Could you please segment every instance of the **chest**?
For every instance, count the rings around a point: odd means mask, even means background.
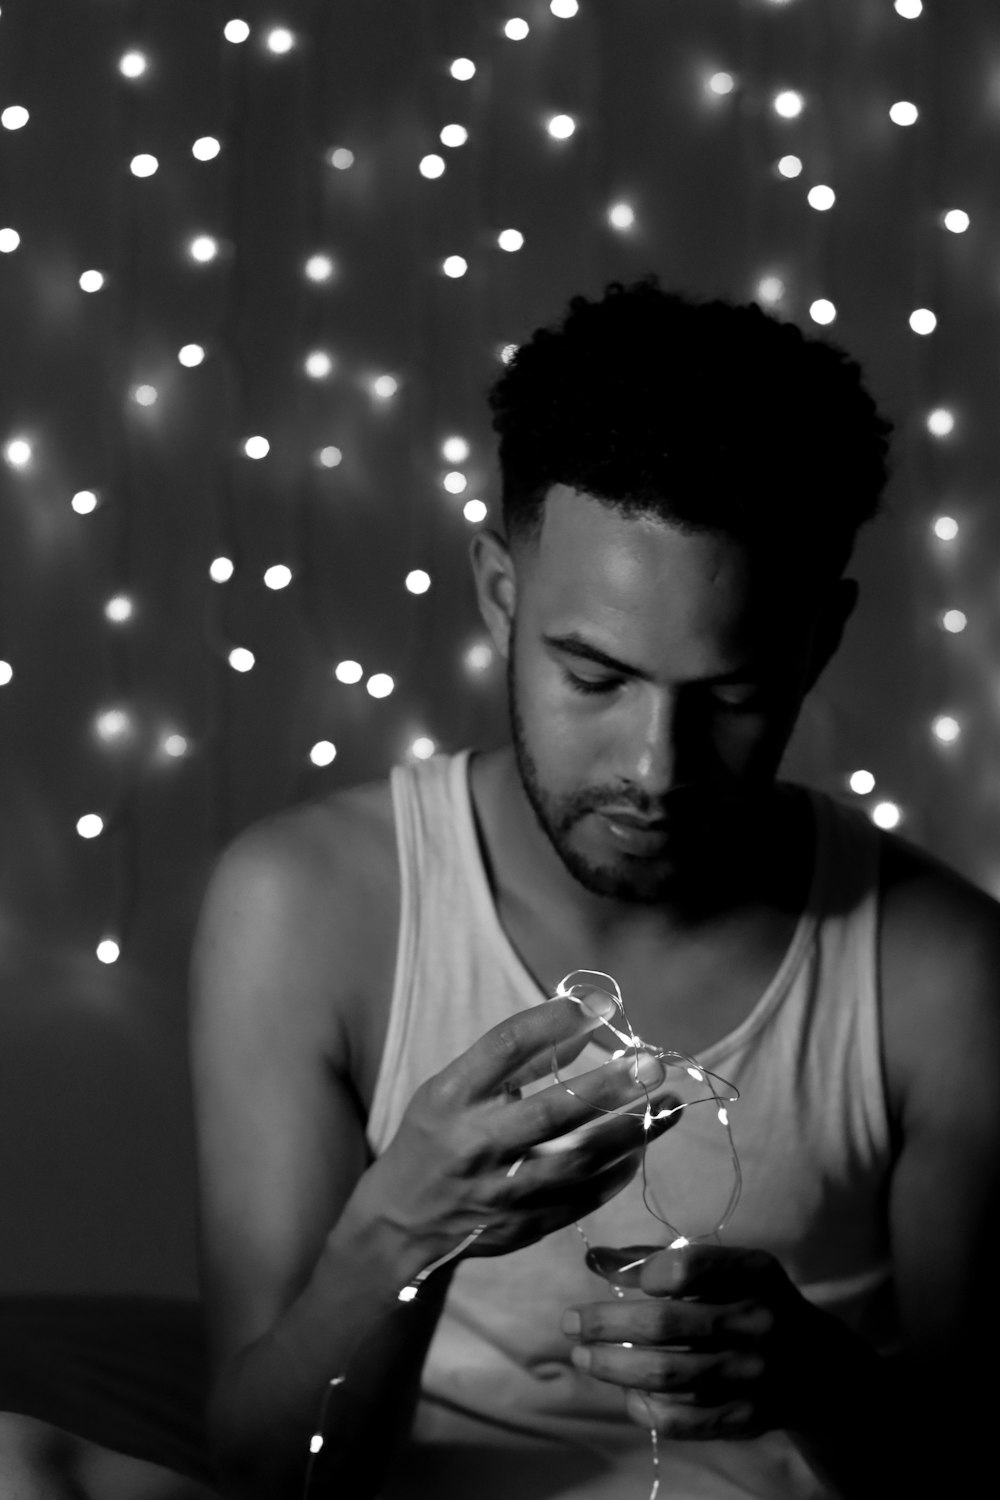
[[[496,910],[505,936],[541,995],[554,993],[560,980],[580,967],[606,972],[617,979],[632,1029],[646,1041],[696,1056],[735,1031],[751,1014],[777,976],[794,936],[798,919],[788,914],[755,924],[752,931],[735,932],[676,952],[626,952],[593,946],[585,952],[578,943],[554,933],[501,901]],[[398,891],[388,889],[384,903],[368,907],[364,917],[364,944],[368,957],[363,985],[357,986],[346,1014],[355,1086],[365,1110],[370,1109],[385,1041],[396,971],[399,912]],[[903,1093],[900,1004],[893,992],[882,986],[880,1019],[890,1111],[899,1119]],[[609,1034],[596,1033],[595,1041],[610,1048],[616,1044]]]
[[[554,993],[559,981],[574,969],[587,968],[611,974],[618,982],[632,1029],[648,1042],[696,1056],[736,1030],[752,1012],[775,979],[792,943],[799,917],[793,913],[771,913],[734,930],[678,949],[623,948],[583,942],[550,929],[539,917],[500,894],[495,909],[504,936],[541,995]],[[378,900],[366,901],[358,912],[354,936],[365,957],[343,1002],[341,1020],[347,1035],[353,1083],[365,1112],[371,1107],[386,1037],[396,972],[400,916],[399,877],[394,852],[381,864]],[[907,986],[901,982],[900,936],[889,921],[881,924],[878,949],[880,1042],[890,1117],[898,1139],[906,1094],[909,1056]],[[603,1039],[610,1048],[616,1044],[607,1033]]]
[[[618,945],[596,941],[571,940],[550,931],[522,911],[500,902],[497,911],[505,934],[540,991],[550,995],[571,971],[582,967],[612,976],[617,982],[631,1029],[645,1041],[691,1055],[704,1051],[737,1029],[756,1007],[777,974],[794,935],[798,918],[780,916],[753,924],[744,930],[674,945]],[[610,1033],[597,1032],[594,1041],[613,1049],[615,1041]]]

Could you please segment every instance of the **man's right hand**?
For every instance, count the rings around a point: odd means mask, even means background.
[[[643,1147],[677,1121],[679,1113],[652,1121],[647,1131],[642,1120],[648,1097],[654,1114],[681,1101],[662,1092],[663,1067],[648,1054],[638,1054],[654,1066],[650,1077],[637,1079],[634,1053],[572,1077],[572,1091],[557,1082],[522,1099],[518,1087],[550,1072],[554,1048],[561,1063],[581,1049],[602,1018],[583,1002],[560,997],[514,1014],[493,1028],[416,1091],[390,1145],[365,1173],[363,1195],[369,1210],[422,1253],[422,1264],[429,1264],[457,1246],[481,1224],[488,1226],[466,1253],[493,1256],[526,1246],[590,1213],[618,1192],[638,1170]],[[598,1111],[626,1109],[632,1103],[635,1111],[614,1117]],[[608,999],[596,993],[589,997],[596,1006]]]

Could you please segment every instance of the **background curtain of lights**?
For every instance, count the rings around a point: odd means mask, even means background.
[[[863,598],[843,649],[802,717],[786,773],[861,804],[992,891],[1000,891],[1000,611],[997,384],[1000,277],[1000,6],[977,0],[322,0],[267,1],[4,0],[0,8],[0,973],[0,1286],[6,1291],[195,1293],[193,1148],[184,1036],[189,941],[209,870],[224,843],[262,815],[386,773],[397,759],[505,737],[503,678],[477,619],[466,557],[472,531],[498,517],[499,486],[484,390],[509,350],[581,293],[655,269],[664,285],[760,304],[849,350],[897,432],[888,514],[863,534],[855,568]]]

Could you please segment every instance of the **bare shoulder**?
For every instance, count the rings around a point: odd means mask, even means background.
[[[249,826],[233,844],[250,850],[301,885],[301,891],[313,907],[326,913],[329,926],[347,929],[337,937],[350,936],[357,916],[366,909],[373,892],[384,898],[395,877],[395,829],[389,782],[383,781],[342,789],[326,797],[281,810]]]
[[[190,996],[190,1051],[199,1161],[201,1275],[211,1322],[213,1370],[217,1373],[230,1358],[268,1330],[305,1284],[329,1232],[371,1158],[364,1130],[372,1063],[368,1039],[389,998],[395,945],[386,940],[394,897],[386,840],[393,823],[387,791],[357,789],[287,809],[253,823],[227,845],[209,882],[192,952]]]
[[[394,816],[390,784],[385,780],[342,789],[328,796],[285,809],[250,826],[237,842],[252,848],[257,858],[269,863],[294,896],[299,910],[298,930],[302,960],[321,981],[303,987],[321,1011],[312,1018],[332,1063],[351,1075],[363,1102],[369,1098],[380,1055],[394,974],[399,914],[399,879]]]
[[[891,1077],[897,1079],[899,1112],[905,1129],[947,1091],[974,1088],[978,1068],[996,1071],[1000,1054],[1000,903],[958,872],[898,835],[886,834],[882,848],[881,982],[886,1059]]]
[[[918,963],[938,959],[947,963],[956,958],[956,946],[964,953],[976,952],[1000,942],[1000,903],[953,868],[896,834],[883,835],[882,860],[883,923],[887,937],[900,950],[899,959],[909,952]]]
[[[373,881],[379,885],[395,859],[395,831],[390,784],[384,780],[338,790],[324,798],[300,804],[276,815],[274,822],[278,836],[287,840],[315,870],[336,883],[342,894],[362,889]]]

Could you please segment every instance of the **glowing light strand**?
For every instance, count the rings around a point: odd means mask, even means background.
[[[576,970],[563,977],[550,999],[567,998],[582,1004],[578,991],[591,992],[596,988],[613,1000],[620,1019],[620,1027],[609,1017],[600,1021],[623,1046],[612,1055],[616,1059],[632,1051],[635,1066],[634,1079],[642,1089],[647,1103],[643,1111],[605,1109],[578,1096],[560,1076],[555,1046],[552,1055],[552,1075],[556,1083],[596,1113],[629,1116],[642,1120],[645,1135],[641,1161],[643,1206],[674,1235],[671,1248],[692,1243],[651,1204],[646,1164],[648,1133],[654,1121],[699,1103],[715,1102],[719,1120],[726,1130],[734,1172],[733,1185],[727,1205],[715,1229],[694,1237],[694,1241],[712,1238],[717,1241],[739,1201],[742,1189],[742,1175],[725,1104],[738,1101],[740,1094],[736,1086],[705,1068],[694,1058],[676,1050],[656,1047],[645,1042],[631,1026],[619,986],[612,976],[601,971]],[[672,1065],[682,1065],[696,1081],[708,1081],[709,1094],[653,1113],[650,1091],[638,1074],[638,1060],[644,1052]],[[400,1306],[412,1306],[430,1275],[465,1252],[489,1226],[482,1222],[451,1250],[429,1264],[400,1289],[391,1308],[378,1321],[397,1312]],[[347,1370],[327,1381],[310,1447],[302,1500],[310,1500],[318,1453],[322,1452],[330,1398],[334,1390],[343,1387],[347,1380]],[[649,1414],[653,1477],[649,1500],[657,1500],[660,1486],[659,1437],[651,1405],[643,1392],[634,1391],[643,1401]],[[573,1225],[587,1248],[587,1265],[595,1274],[603,1275],[593,1261],[593,1248],[579,1222]],[[616,1269],[619,1275],[643,1265],[647,1255]],[[372,1325],[358,1339],[346,1363],[348,1370],[364,1338],[372,1331]],[[725,1102],[715,1088],[713,1079],[732,1091]],[[506,1175],[513,1177],[525,1159],[524,1154],[513,1162]],[[624,1298],[624,1290],[604,1275],[614,1295]],[[583,980],[601,979],[610,982],[609,990]]]
[[[742,1192],[742,1174],[726,1109],[712,1082],[716,1079],[732,1092],[726,1102],[736,1102],[741,1094],[736,1086],[707,1069],[691,1056],[672,1049],[655,1047],[645,1042],[632,1027],[619,986],[612,976],[601,971],[576,970],[561,979],[553,998],[580,999],[574,991],[593,991],[595,985],[569,982],[583,978],[608,980],[611,987],[610,992],[602,986],[595,986],[614,1001],[627,1035],[607,1017],[600,1021],[623,1045],[624,1052],[633,1052],[634,1069],[633,1077],[642,1089],[646,1099],[646,1108],[641,1114],[632,1110],[607,1110],[583,1100],[589,1107],[605,1114],[626,1114],[642,1120],[646,1137],[641,1159],[642,1183],[642,1201],[648,1212],[674,1234],[673,1247],[692,1243],[650,1203],[646,1159],[649,1130],[653,1122],[696,1104],[715,1101],[719,1120],[726,1130],[733,1167],[733,1186],[725,1210],[715,1229],[694,1237],[694,1241],[712,1238],[718,1242],[722,1231],[734,1212]],[[638,1061],[641,1053],[647,1053],[661,1060],[684,1065],[688,1074],[698,1081],[707,1080],[710,1094],[653,1114],[650,1092],[638,1073]],[[649,1416],[653,1477],[649,1500],[657,1500],[660,1486],[659,1437],[652,1408],[644,1392],[635,1389],[634,1393],[642,1400]],[[593,1248],[578,1221],[574,1226],[587,1248],[587,1265],[596,1274],[601,1274],[593,1261]],[[553,1047],[552,1073],[556,1082],[578,1098],[559,1075],[557,1055]],[[619,1275],[643,1265],[647,1255],[617,1268]],[[624,1298],[624,1290],[608,1280],[613,1295]]]
[[[695,1240],[718,1238],[734,1212],[742,1192],[742,1173],[724,1103],[738,1102],[740,1094],[736,1086],[706,1068],[694,1058],[681,1052],[648,1044],[634,1030],[629,1020],[619,986],[611,976],[600,971],[577,970],[564,977],[551,998],[580,999],[573,991],[599,988],[614,1001],[627,1030],[624,1034],[611,1020],[602,1018],[601,1023],[623,1044],[625,1051],[633,1051],[635,1067],[634,1079],[643,1090],[647,1106],[641,1114],[631,1110],[607,1110],[581,1099],[590,1108],[603,1114],[628,1115],[641,1119],[647,1133],[654,1121],[700,1103],[715,1102],[719,1119],[726,1130],[733,1167],[733,1187],[721,1219],[714,1230],[694,1237]],[[696,1081],[708,1080],[709,1095],[683,1102],[669,1110],[658,1110],[654,1116],[649,1090],[638,1075],[638,1059],[643,1052],[674,1065],[682,1064]],[[643,1203],[652,1216],[669,1229],[682,1244],[690,1242],[649,1201],[649,1188],[645,1148],[642,1155]],[[589,984],[568,982],[580,976],[609,980],[611,991]],[[559,1075],[556,1051],[553,1047],[552,1073],[555,1081],[570,1093],[577,1097]],[[716,1080],[732,1092],[724,1102],[711,1081]],[[591,1246],[578,1222],[575,1227],[590,1251]]]

